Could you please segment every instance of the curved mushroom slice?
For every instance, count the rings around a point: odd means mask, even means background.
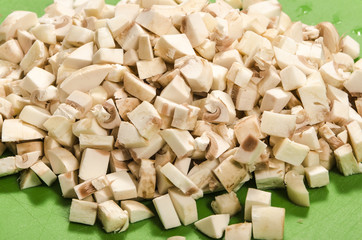
[[[324,44],[328,49],[331,53],[336,53],[340,51],[340,37],[337,31],[337,30],[333,24],[329,22],[324,22],[320,23],[316,26],[319,31],[320,31],[320,36],[323,37],[323,42]]]
[[[189,40],[185,34],[175,34],[171,35],[165,35],[161,36],[159,40],[157,42],[154,48],[155,55],[161,57],[167,62],[173,63],[175,60],[184,56],[192,56],[196,55]]]
[[[42,41],[36,40],[20,62],[20,66],[24,71],[25,75],[27,73],[35,67],[42,67],[46,61],[48,57],[48,51],[46,47]]]
[[[113,100],[112,99],[108,99],[103,105],[97,105],[91,110],[93,114],[96,118],[100,126],[106,129],[112,129],[119,126],[121,120]]]
[[[46,135],[45,132],[20,120],[21,119],[5,119],[2,126],[2,134],[1,141],[4,142],[15,142],[29,140],[43,139]]]
[[[6,40],[4,41],[6,41],[16,36],[17,30],[27,30],[34,26],[38,24],[38,19],[36,13],[25,11],[15,11],[10,14],[5,19],[0,26],[0,41]]]
[[[287,190],[288,198],[294,203],[301,206],[309,207],[310,205],[309,197],[309,193],[306,188],[304,184],[304,177],[303,175],[299,175],[295,170],[292,170],[285,174],[285,180]]]
[[[20,156],[16,156],[16,164],[17,168],[22,169],[27,169],[31,167],[33,165],[40,159],[41,153],[40,151],[33,151],[31,152],[25,153]]]
[[[216,159],[228,149],[230,148],[230,145],[219,135],[214,132],[210,131],[206,132],[200,137],[206,136],[210,141],[210,142],[206,150],[206,156],[205,154],[206,159],[211,160]]]
[[[219,90],[214,90],[208,96],[206,100],[205,105],[204,107],[206,111],[204,113],[202,117],[204,121],[215,123],[224,123],[228,124],[232,123],[235,119],[236,113],[234,104],[230,96],[226,93]]]
[[[101,83],[112,69],[111,65],[91,65],[78,70],[73,73],[63,81],[60,85],[60,89],[62,89],[65,93],[70,94],[74,91],[77,90],[84,92],[87,92],[92,89],[100,85]]]
[[[58,147],[48,151],[48,155],[51,166],[54,173],[57,174],[68,173],[66,172],[74,171],[79,169],[79,163],[78,161],[71,152],[64,148]]]
[[[37,89],[32,92],[30,96],[30,99],[31,103],[37,106],[42,108],[46,108],[48,105],[49,104],[48,101],[50,101],[58,99],[58,89],[55,87],[51,85],[44,89]]]

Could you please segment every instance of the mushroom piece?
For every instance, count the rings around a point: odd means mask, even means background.
[[[35,173],[30,169],[26,169],[20,173],[19,182],[19,186],[21,190],[29,188],[38,186],[42,184],[42,183]]]
[[[294,132],[296,127],[296,116],[293,115],[281,114],[268,111],[264,111],[264,112],[261,119],[261,127],[260,125],[261,132],[270,135],[280,137],[287,137],[291,136]]]
[[[123,200],[135,198],[137,197],[137,191],[136,186],[131,177],[127,171],[122,171],[113,173],[107,175],[107,179],[109,180],[111,189],[115,200]]]
[[[203,114],[202,119],[209,122],[214,123],[224,123],[228,124],[232,123],[235,119],[236,114],[235,109],[235,107],[231,98],[228,94],[219,90],[213,90],[208,96],[205,103],[204,107],[205,111]]]
[[[1,140],[3,142],[15,142],[29,140],[33,140],[42,139],[46,136],[45,132],[33,126],[26,123],[19,119],[5,119],[2,125],[2,135]]]
[[[96,220],[98,204],[96,203],[82,200],[72,199],[71,207],[70,208],[69,221],[72,222],[80,223],[88,225],[94,225]]]
[[[162,58],[167,62],[173,63],[175,60],[185,56],[194,56],[196,55],[189,40],[185,34],[173,34],[169,35],[161,35],[154,48],[154,52],[156,56],[158,56]]]
[[[21,156],[14,156],[10,157],[0,158],[0,177],[5,176],[11,175],[17,173],[20,169],[17,168],[16,162],[20,160],[21,162]]]
[[[211,206],[215,214],[228,214],[232,216],[241,211],[241,206],[239,201],[235,192],[231,192],[229,193],[228,193],[216,196],[214,201],[211,202]]]
[[[154,134],[158,133],[159,130],[161,126],[161,118],[157,111],[154,107],[153,105],[146,101],[144,101],[133,110],[133,111],[128,113],[127,116],[137,129],[140,135],[147,139],[150,139]]]
[[[110,153],[107,151],[98,149],[86,148],[83,152],[81,162],[79,168],[79,178],[85,181],[91,180],[98,177],[104,176],[107,172],[110,157]]]
[[[245,222],[243,223],[233,224],[228,226],[225,230],[225,240],[236,240],[240,238],[245,239],[251,239],[252,231],[252,223]]]
[[[106,129],[112,129],[120,125],[121,120],[113,100],[109,98],[106,102],[101,105],[99,104],[95,106],[91,110],[91,111],[97,120],[100,126]]]
[[[170,163],[166,163],[160,170],[162,174],[166,176],[166,178],[185,194],[194,198],[195,199],[197,199],[203,196],[203,194],[202,190],[197,187],[193,182],[178,169],[173,165]]]
[[[192,197],[186,195],[179,190],[175,188],[170,188],[169,190],[168,188],[168,193],[174,206],[178,216],[183,225],[187,226],[188,225],[198,220],[198,216],[196,202]]]
[[[146,199],[151,199],[153,198],[155,194],[156,184],[156,171],[154,163],[154,160],[144,159],[142,159],[141,162],[139,172],[139,178],[137,192],[138,190],[138,197],[140,197]]]
[[[107,233],[112,232],[119,232],[123,230],[126,225],[128,228],[128,223],[129,219],[128,217],[128,213],[122,209],[119,205],[112,200],[110,200],[105,202],[98,204],[98,211],[97,215],[100,220],[102,224],[104,229]]]
[[[99,149],[107,151],[109,151],[113,150],[114,141],[114,137],[112,136],[97,135],[87,134],[80,134],[79,138],[79,142],[80,150],[82,151],[83,149],[90,148]]]
[[[304,177],[303,175],[299,175],[295,170],[292,170],[285,174],[285,180],[287,190],[288,198],[294,203],[301,206],[308,207],[310,206],[309,193],[306,188],[304,184]]]
[[[4,41],[6,41],[15,37],[17,32],[17,30],[27,30],[38,24],[38,19],[36,13],[25,11],[15,11],[10,14],[5,19],[0,26],[0,41],[6,40]]]
[[[362,130],[360,126],[356,121],[353,121],[346,125],[348,131],[348,135],[352,146],[354,151],[354,154],[358,162],[362,162]]]
[[[264,239],[283,239],[284,233],[285,209],[276,207],[266,206],[253,206],[252,211],[252,215],[253,235],[255,238]],[[265,228],[271,229],[265,232]]]
[[[74,91],[77,90],[84,92],[86,92],[100,85],[100,83],[104,80],[107,75],[113,68],[109,65],[91,65],[80,69],[74,72],[68,77],[59,85],[60,89],[64,91],[65,93],[70,94]],[[88,84],[84,84],[85,81]]]
[[[206,136],[209,140],[209,143],[206,149],[205,159],[211,160],[219,158],[221,154],[222,154],[231,147],[230,146],[220,135],[219,135],[214,132],[210,131],[206,132],[204,132],[204,133],[201,137],[201,138]]]
[[[246,169],[241,165],[238,162],[234,161],[232,156],[230,156],[230,157],[221,162],[213,171],[217,178],[221,183],[224,188],[229,192],[233,191],[236,188],[242,183],[244,179],[247,175],[248,174]]]
[[[58,178],[62,193],[62,196],[65,198],[76,198],[77,196],[74,190],[74,188],[78,183],[78,177],[76,172],[74,171],[70,172],[69,172],[58,175]]]
[[[48,52],[46,47],[42,41],[36,40],[20,62],[20,66],[24,71],[25,75],[27,73],[35,67],[42,67],[47,59],[48,55]]]
[[[172,202],[169,193],[164,195],[156,198],[152,200],[153,203],[160,219],[165,229],[169,229],[177,227],[181,225],[181,223],[179,219],[174,206]]]
[[[175,60],[175,65],[174,63],[175,68],[179,68],[181,73],[189,85],[193,92],[208,92],[211,88],[213,81],[212,65],[206,60],[200,57],[194,56],[186,56]]]
[[[320,32],[320,36],[323,37],[323,42],[324,44],[328,49],[331,53],[336,53],[340,51],[340,38],[338,33],[335,27],[332,23],[328,22],[321,22],[323,23],[319,23],[316,27]]]
[[[328,170],[326,169],[322,166],[313,166],[305,168],[305,174],[309,187],[313,188],[326,186],[327,185],[329,184],[329,177]]]
[[[225,230],[229,223],[230,218],[230,214],[219,214],[215,215],[212,215],[195,222],[195,227],[200,231],[207,236],[211,238],[217,239],[222,238],[223,235]]]
[[[285,162],[275,159],[271,158],[265,163],[261,162],[259,166],[259,167],[255,164],[255,173],[254,171],[256,185],[258,189],[266,189],[285,188],[284,184],[285,168]],[[261,164],[262,167],[260,167]]]
[[[126,201],[121,201],[121,208],[126,211],[128,212],[129,218],[130,223],[138,222],[143,220],[148,219],[154,216],[153,212],[147,207],[143,204],[139,202],[132,200],[124,200]]]
[[[1,59],[14,63],[19,63],[22,59],[24,56],[22,49],[17,40],[13,39],[7,41],[0,46],[0,59]]]
[[[50,150],[48,150],[48,158],[51,165],[52,169],[55,174],[60,174],[69,172],[74,171],[79,169],[79,163],[78,161],[71,152],[65,149],[65,148],[58,147]]]
[[[252,219],[252,207],[256,205],[261,206],[270,206],[271,204],[271,193],[269,192],[264,191],[252,188],[249,188],[247,192],[245,203],[244,218],[247,221],[251,221]]]
[[[92,41],[81,46],[75,50],[71,53],[63,60],[62,65],[64,67],[75,69],[80,69],[87,66],[92,65],[93,51],[94,46]]]
[[[72,121],[62,116],[56,116],[52,115],[48,120],[43,123],[44,128],[48,130],[48,135],[53,138],[58,142],[63,145],[68,147],[72,146],[75,140],[75,137],[72,132]]]
[[[16,159],[16,167],[19,169],[27,169],[31,167],[33,165],[40,159],[41,153],[40,151],[31,151],[33,152],[28,152],[23,154],[19,156],[19,155],[15,157]]]
[[[38,161],[30,167],[31,170],[35,172],[38,177],[49,186],[51,186],[57,179],[56,175],[54,173],[46,164],[41,161]]]
[[[349,175],[361,173],[361,169],[360,165],[355,158],[353,154],[353,151],[351,145],[347,144],[345,144],[334,150],[334,153],[337,165],[338,170],[345,176],[349,176]]]
[[[289,163],[295,166],[297,166],[301,164],[307,155],[309,153],[310,149],[308,146],[294,142],[287,138],[285,138],[281,140],[273,147],[273,153],[276,159]]]

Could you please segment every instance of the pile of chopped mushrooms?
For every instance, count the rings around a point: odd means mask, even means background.
[[[19,184],[21,190],[46,183],[49,187],[58,180],[64,198],[72,199],[69,221],[93,226],[98,217],[106,232],[125,232],[131,223],[154,217],[154,213],[140,201],[150,198],[165,229],[192,224],[200,231],[211,238],[231,240],[248,239],[283,239],[285,209],[271,206],[271,194],[264,189],[286,188],[289,199],[297,205],[308,207],[310,203],[304,177],[310,189],[329,185],[329,172],[335,165],[344,176],[362,173],[362,60],[354,62],[360,53],[359,44],[349,36],[340,37],[332,23],[324,22],[314,26],[291,21],[276,0],[217,0],[215,4],[204,0],[122,0],[115,6],[105,4],[105,0],[54,0],[40,19],[34,12],[14,11],[0,25],[0,118],[1,132],[0,153],[9,150],[15,156],[0,158],[0,177],[20,172]],[[198,218],[196,200],[207,194],[225,190],[227,193],[217,195],[211,205],[215,214],[202,219]],[[229,225],[230,217],[240,212],[242,207],[235,193],[252,178],[258,189],[249,188],[243,209],[245,222]],[[168,239],[186,239],[179,235]]]

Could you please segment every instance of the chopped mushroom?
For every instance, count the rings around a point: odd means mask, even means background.
[[[285,210],[271,206],[271,194],[260,189],[286,188],[289,199],[299,206],[310,206],[309,194],[304,184],[304,176],[310,188],[326,186],[329,182],[329,171],[335,165],[344,176],[362,173],[362,84],[362,61],[353,62],[360,54],[360,45],[348,35],[340,37],[332,23],[325,22],[312,26],[292,21],[277,1],[249,0],[217,0],[214,4],[204,0],[163,0],[121,1],[114,7],[103,0],[55,0],[39,19],[35,13],[24,11],[13,11],[0,26],[0,154],[7,149],[15,155],[0,159],[0,177],[20,172],[19,185],[21,190],[37,186],[44,182],[50,187],[58,178],[63,197],[72,199],[69,221],[92,225],[98,216],[106,232],[126,231],[130,223],[153,217],[153,213],[138,200],[151,199],[165,229],[193,223],[201,232],[210,237],[230,239],[251,238],[252,227],[254,238],[283,239]],[[254,176],[257,189],[249,188],[245,203],[244,219],[252,222],[228,226],[230,217],[242,209],[236,192]],[[196,200],[206,194],[224,190],[229,193],[216,196],[211,206],[216,214],[198,221]]]

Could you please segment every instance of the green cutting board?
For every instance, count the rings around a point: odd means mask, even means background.
[[[43,186],[20,191],[16,181],[17,176],[9,176],[0,179],[0,240],[21,239],[33,240],[64,239],[78,239],[82,240],[103,239],[123,239],[132,240],[165,239],[170,236],[179,235],[186,236],[188,240],[199,239],[208,239],[192,226],[184,226],[167,231],[164,230],[161,223],[157,217],[131,225],[126,232],[117,234],[107,234],[103,232],[99,223],[94,226],[87,226],[68,222],[70,200],[66,200],[61,197],[61,192],[57,182],[50,188]],[[286,208],[285,231],[285,239],[320,239],[349,239],[362,239],[362,175],[343,177],[335,171],[330,172],[330,185],[319,189],[310,189],[311,208],[298,207],[289,202],[284,190],[272,190],[272,205],[274,206]],[[335,24],[340,34],[349,34],[362,45],[362,19],[361,15],[362,9],[362,3],[358,0],[280,0],[284,10],[295,21],[299,20],[308,24],[316,24],[322,21],[330,21]],[[40,17],[44,9],[52,0],[0,0],[0,12],[1,22],[12,10],[28,10],[37,12]],[[210,206],[213,196],[209,196],[197,201],[199,218],[205,217],[212,214]],[[249,183],[238,192],[238,197],[243,205],[245,201],[247,187],[254,187],[255,183]],[[238,216],[232,218],[231,223],[241,222],[243,213],[239,213]],[[153,206],[148,201],[147,205],[155,212]],[[118,1],[106,1],[114,5]]]

